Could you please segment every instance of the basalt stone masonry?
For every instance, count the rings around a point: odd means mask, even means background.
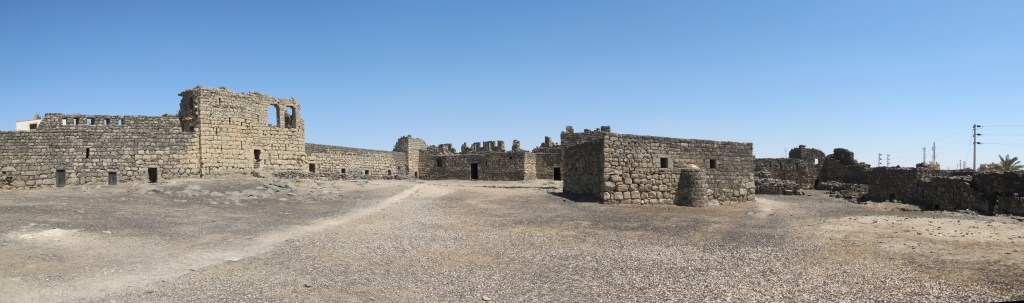
[[[239,93],[223,88],[196,87],[182,92],[177,115],[160,117],[64,114],[48,114],[30,131],[0,132],[0,185],[4,189],[47,187],[82,184],[157,181],[168,178],[196,178],[238,175],[346,178],[398,178],[490,180],[564,179],[566,193],[590,195],[609,203],[669,203],[698,206],[750,201],[754,198],[754,163],[751,144],[616,134],[608,127],[575,133],[570,125],[561,135],[561,144],[546,136],[543,143],[531,150],[522,149],[517,139],[508,150],[504,141],[486,141],[462,145],[457,152],[451,144],[430,146],[423,140],[409,136],[400,137],[391,151],[374,150],[306,143],[302,108],[294,98],[276,98],[256,92]]]
[[[792,150],[788,159],[757,159],[758,194],[776,194],[796,191],[785,188],[785,182],[794,182],[804,189],[811,183],[815,189],[831,191],[844,198],[857,201],[898,202],[916,205],[925,210],[972,210],[985,214],[1003,214],[1024,215],[1024,199],[1020,196],[1024,189],[1024,172],[980,173],[968,170],[938,170],[935,165],[919,165],[913,168],[887,167],[874,168],[855,160],[853,151],[837,147],[833,153],[823,158],[819,151],[801,146]],[[811,169],[813,160],[820,164]]]
[[[609,126],[596,130],[586,130],[581,134],[575,133],[570,126],[562,135],[566,172],[564,190],[571,195],[591,196],[605,203],[668,204],[701,206],[753,201],[755,193],[754,158],[751,144],[747,143],[656,137],[612,133]]]

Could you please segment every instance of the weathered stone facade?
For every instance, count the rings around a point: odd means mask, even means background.
[[[523,150],[505,151],[504,141],[487,141],[475,143],[471,145],[463,144],[460,152],[456,153],[449,143],[420,150],[419,178],[429,180],[451,179],[464,180],[530,180],[536,178],[536,158],[534,154]]]
[[[366,179],[387,178],[403,178],[408,175],[406,153],[333,146],[314,144],[306,144],[306,149],[309,173],[346,178],[362,178]]]
[[[36,130],[28,132],[0,132],[0,167],[3,171],[0,186],[5,189],[49,187],[95,183],[126,182],[149,180],[150,169],[154,170],[155,178],[199,177],[200,165],[195,156],[198,152],[195,136],[181,131],[179,119],[174,117],[79,115],[46,114]]]
[[[208,88],[200,86],[178,94],[182,97],[179,115],[182,122],[182,131],[196,133],[202,175],[246,174],[258,169],[272,170],[301,170],[306,157],[304,124],[299,113],[301,109],[295,99],[285,99],[275,98],[255,92],[244,93],[236,93],[224,88]]]
[[[986,214],[1024,214],[1024,200],[1019,196],[1024,190],[1024,172],[1002,173],[978,173],[967,170],[938,170],[932,165],[920,165],[914,168],[885,167],[873,168],[866,164],[857,162],[852,151],[837,147],[833,153],[818,162],[817,170],[807,169],[811,159],[820,159],[821,155],[814,149],[807,149],[802,146],[791,151],[789,159],[757,159],[758,193],[769,194],[778,194],[778,190],[787,191],[784,184],[776,181],[790,181],[801,182],[800,187],[805,188],[809,180],[814,179],[814,188],[822,190],[827,190],[842,198],[859,201],[892,201],[916,205],[926,210],[957,210],[970,209]]]
[[[575,134],[570,127],[563,135],[564,160],[567,172],[564,186],[566,193],[577,195],[591,195],[606,203],[665,204],[686,204],[690,201],[709,201],[705,204],[727,204],[754,200],[755,191],[753,145],[746,143],[670,138],[619,134],[611,133],[608,126],[596,131],[584,130],[583,135]],[[707,186],[703,192],[687,192],[683,194],[678,190],[695,183],[689,180],[694,178],[703,179]],[[700,170],[703,174],[681,169],[692,165]]]
[[[807,148],[804,144],[789,151],[789,158],[760,158],[755,160],[755,171],[766,176],[762,178],[771,178],[795,182],[798,188],[807,189],[813,188],[818,180],[818,176],[821,166],[825,159],[825,155],[822,151],[812,148]],[[783,183],[767,180],[765,180],[765,184],[779,185]],[[780,188],[776,186],[767,186],[758,188],[767,189]],[[772,193],[759,191],[758,193]]]

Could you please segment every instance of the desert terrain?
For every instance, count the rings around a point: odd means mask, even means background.
[[[855,204],[812,191],[804,196],[759,196],[754,203],[700,208],[661,205],[615,205],[570,201],[558,195],[562,184],[551,181],[504,182],[470,181],[347,181],[235,178],[229,179],[169,180],[154,184],[125,184],[0,192],[0,302],[368,302],[705,301],[833,301],[1024,301],[1024,218],[952,212],[923,212],[912,206],[890,203]]]

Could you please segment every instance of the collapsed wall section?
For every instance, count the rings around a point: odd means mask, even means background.
[[[66,185],[101,184],[124,182],[148,181],[154,179],[199,177],[198,149],[195,136],[191,133],[182,131],[179,117],[167,117],[46,114],[36,130],[31,132],[0,132],[0,185],[5,189],[52,187]]]
[[[308,161],[308,170],[313,173],[321,175],[336,176],[344,178],[404,178],[408,172],[407,158],[405,153],[373,150],[315,144],[305,144]]]

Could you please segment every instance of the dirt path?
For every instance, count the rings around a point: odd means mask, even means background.
[[[7,268],[12,270],[0,270],[0,302],[39,302],[80,301],[113,293],[136,289],[222,263],[231,262],[262,253],[291,240],[345,225],[402,202],[422,189],[424,185],[414,185],[380,201],[370,201],[369,206],[349,210],[332,217],[318,219],[299,225],[291,225],[244,237],[211,230],[197,237],[180,241],[164,241],[143,237],[120,235],[126,232],[118,231],[89,232],[87,228],[65,229],[32,223],[6,232],[0,238],[0,256],[7,256],[6,261],[0,260],[0,269]]]

